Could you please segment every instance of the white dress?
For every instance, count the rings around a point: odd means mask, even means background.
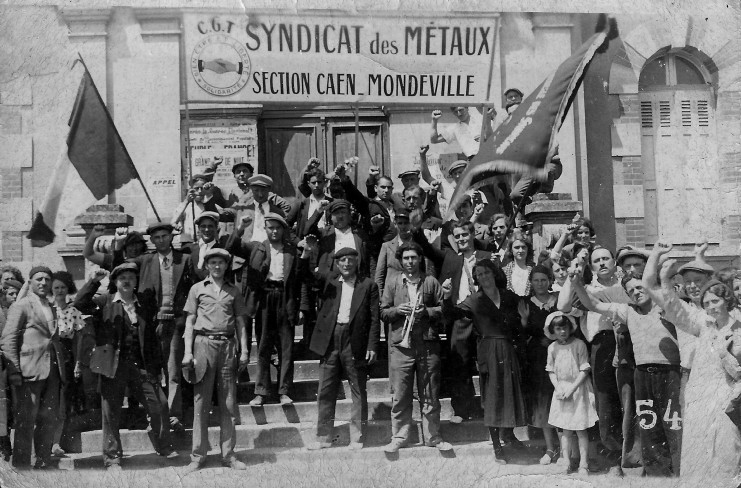
[[[719,331],[714,320],[703,311],[683,302],[674,294],[670,294],[665,303],[665,316],[678,328],[698,337],[692,369],[685,392],[685,409],[683,413],[683,430],[680,472],[681,486],[724,488],[738,486],[741,463],[741,436],[739,430],[726,414],[725,410],[734,394],[735,378],[741,378],[741,367],[730,354],[721,359],[725,334],[730,333],[731,322]]]
[[[548,419],[548,423],[553,426],[568,430],[577,431],[584,430],[594,425],[597,421],[598,417],[595,407],[595,398],[591,381],[587,377],[568,399],[557,399],[554,392]],[[548,348],[546,371],[555,373],[559,382],[573,383],[581,372],[590,370],[588,353],[585,343],[579,339],[572,338],[570,342],[562,345],[557,342],[551,343]]]

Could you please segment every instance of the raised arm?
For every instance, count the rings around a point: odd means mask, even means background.
[[[94,250],[95,241],[105,233],[105,227],[101,225],[95,225],[84,245],[83,254],[84,258],[97,265],[106,268],[110,267],[112,261],[108,255]]]
[[[420,173],[423,180],[431,186],[435,179],[432,175],[428,167],[426,155],[429,149],[429,145],[423,145],[419,147],[420,167]]]
[[[89,315],[93,312],[97,305],[94,300],[96,293],[100,286],[100,282],[109,274],[104,270],[100,269],[95,271],[89,280],[81,288],[76,295],[73,306],[82,312]]]
[[[439,143],[446,142],[445,138],[438,132],[438,122],[442,114],[442,110],[437,109],[432,112],[431,121],[430,143]]]

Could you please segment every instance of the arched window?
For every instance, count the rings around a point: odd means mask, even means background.
[[[717,194],[718,174],[712,89],[707,71],[685,48],[660,52],[645,63],[639,78],[639,93],[642,140],[642,160],[644,172],[645,222],[647,244],[659,239],[668,240],[675,244],[689,244],[701,236],[717,242],[720,238],[720,208]]]

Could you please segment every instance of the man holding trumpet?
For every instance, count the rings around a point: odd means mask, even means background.
[[[384,449],[387,453],[393,453],[408,445],[412,423],[413,402],[413,382],[416,376],[418,394],[421,407],[423,441],[425,445],[444,451],[452,450],[452,446],[443,440],[440,434],[440,352],[439,321],[441,317],[442,288],[433,276],[426,276],[421,268],[424,258],[422,250],[418,244],[412,242],[401,245],[395,254],[402,266],[403,272],[390,278],[386,284],[381,302],[381,318],[390,324],[389,373],[393,389],[391,416],[392,420],[392,440]]]

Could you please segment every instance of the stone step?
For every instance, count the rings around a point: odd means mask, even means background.
[[[288,423],[295,423],[316,422],[318,414],[316,402],[296,402],[290,405],[284,405],[269,403],[261,407],[254,407],[243,404],[238,405],[239,413],[242,425],[258,425]],[[372,398],[369,394],[368,403],[368,420],[390,420],[392,401],[390,396]],[[348,398],[336,401],[335,419],[343,421],[351,419],[352,400]],[[440,400],[441,406],[441,420],[448,420],[454,415],[450,398],[444,398]],[[214,407],[211,413],[210,424],[214,426],[218,425],[219,407]],[[413,418],[417,420],[421,419],[420,404],[416,399],[413,403]],[[478,413],[477,417],[481,417],[481,412]]]
[[[305,380],[316,380],[319,376],[319,372],[320,364],[319,360],[296,360],[294,363],[294,381]],[[371,378],[388,378],[388,363],[386,359],[382,359],[372,364],[368,372]],[[258,372],[258,365],[254,362],[248,365],[249,378],[253,381],[257,378]],[[277,367],[270,364],[271,382],[277,382]],[[252,356],[253,360],[256,356]]]
[[[304,422],[300,423],[278,423],[266,425],[237,425],[237,447],[243,449],[268,448],[275,449],[298,448],[304,447],[315,439],[316,428],[314,423]],[[481,420],[472,420],[456,425],[441,421],[441,433],[448,442],[479,442],[488,440],[488,431]],[[151,451],[152,447],[145,430],[120,430],[120,436],[124,452],[143,451]],[[366,430],[366,446],[381,446],[389,442],[391,435],[391,422],[387,421],[369,421]],[[81,433],[78,442],[73,442],[70,452],[100,452],[102,444],[102,431],[92,431]],[[338,446],[345,446],[349,444],[349,421],[336,421],[335,426],[334,443]],[[191,431],[187,430],[183,433],[173,435],[173,444],[178,451],[189,452],[192,444]],[[219,427],[208,427],[209,442],[212,447],[219,445]],[[416,444],[421,437],[421,422],[415,422],[411,430],[411,441]]]

